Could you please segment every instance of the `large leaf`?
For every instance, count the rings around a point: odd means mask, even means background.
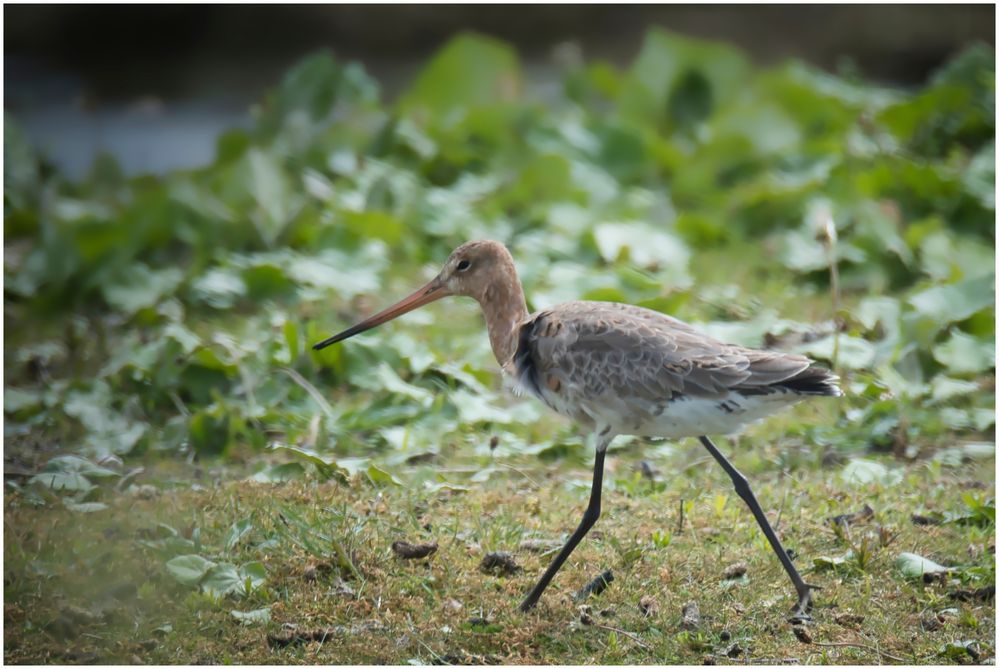
[[[864,339],[843,334],[834,334],[808,343],[796,348],[795,352],[805,354],[821,360],[831,361],[835,358],[837,364],[848,369],[862,369],[869,368],[875,360],[876,350],[871,343]]]
[[[748,64],[743,55],[733,48],[726,45],[695,40],[655,28],[647,33],[620,96],[622,109],[629,117],[680,130],[708,118],[716,107],[728,103],[743,90],[747,82]]]
[[[243,581],[236,567],[228,562],[212,566],[204,575],[204,577],[200,582],[200,586],[205,592],[214,597],[220,597],[243,590]]]
[[[410,89],[401,96],[400,104],[404,109],[422,110],[433,115],[444,115],[454,110],[499,102],[513,99],[520,87],[520,77],[516,55],[510,47],[492,38],[473,34],[463,34],[454,38],[439,51],[417,77]]]
[[[244,611],[233,610],[230,612],[233,617],[241,622],[245,625],[265,624],[271,621],[271,607],[265,607],[263,608],[244,612]]]
[[[902,472],[897,469],[891,469],[880,463],[870,460],[858,458],[850,461],[842,470],[840,476],[845,482],[857,485],[865,485],[873,483],[885,485],[895,485],[904,478]]]
[[[593,232],[597,247],[605,261],[613,262],[623,255],[639,266],[649,268],[665,268],[671,273],[671,285],[684,284],[690,253],[683,241],[669,233],[659,230],[648,224],[640,222],[623,222],[619,223],[602,223],[595,226]]]
[[[995,278],[994,273],[984,276],[955,283],[935,286],[910,297],[909,302],[920,312],[942,323],[962,321],[987,308],[995,306]]]
[[[293,200],[292,187],[277,157],[271,153],[258,149],[253,149],[247,155],[248,176],[251,194],[257,205],[257,209],[251,217],[258,229],[265,243],[269,246],[273,244],[289,222],[295,211],[296,204]]]
[[[253,528],[251,521],[248,519],[243,519],[233,524],[230,528],[226,536],[225,543],[225,550],[232,551],[240,542]]]
[[[154,306],[166,295],[172,294],[183,278],[183,272],[176,268],[153,270],[143,263],[136,263],[119,272],[110,282],[101,287],[104,298],[110,306],[125,313],[133,313],[143,308]]]
[[[190,417],[188,425],[188,432],[192,446],[198,454],[211,455],[223,455],[230,444],[230,414],[223,408],[217,407],[211,410],[200,411]]]
[[[171,575],[180,582],[185,585],[197,585],[208,572],[215,567],[215,563],[200,556],[200,555],[193,554],[175,557],[166,563],[166,568]]]
[[[985,340],[970,336],[958,330],[954,330],[950,338],[933,349],[933,356],[948,368],[950,372],[955,374],[984,372],[995,367],[995,341],[991,339]]]
[[[330,112],[335,101],[342,74],[340,68],[330,52],[324,51],[304,59],[295,65],[284,77],[279,87],[272,95],[271,102],[278,117],[285,118],[293,112],[299,110],[308,112],[312,119],[319,120]]]
[[[896,562],[903,575],[909,578],[923,578],[924,576],[948,572],[953,570],[951,568],[945,567],[929,559],[913,553],[903,552],[897,558]]]
[[[56,491],[75,492],[86,492],[94,487],[88,479],[78,472],[45,472],[34,476],[30,480],[31,483],[35,483],[46,487]]]

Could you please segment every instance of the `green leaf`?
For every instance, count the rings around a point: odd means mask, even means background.
[[[292,196],[292,187],[277,157],[270,153],[260,149],[251,149],[246,156],[251,193],[259,209],[251,219],[256,225],[267,247],[273,245],[291,219],[295,205]]]
[[[688,69],[679,75],[671,88],[668,96],[667,111],[667,117],[673,127],[688,129],[695,127],[709,118],[713,110],[714,104],[713,93],[710,83],[703,73],[696,69]]]
[[[520,76],[516,54],[509,46],[492,38],[473,34],[463,34],[454,38],[443,47],[420,73],[409,90],[401,96],[400,107],[409,110],[422,110],[429,114],[442,116],[456,109],[496,103],[512,99],[520,88]]]
[[[874,461],[862,459],[854,459],[845,465],[840,475],[845,482],[857,485],[864,485],[874,483],[885,485],[894,485],[901,481],[904,473],[897,469],[890,469],[884,465]]]
[[[243,583],[244,590],[244,594],[248,595],[261,586],[266,582],[266,569],[262,563],[257,561],[243,564],[239,569],[239,575]]]
[[[876,349],[871,343],[864,339],[840,333],[821,338],[798,347],[793,351],[822,360],[833,361],[834,355],[838,365],[848,369],[869,369],[875,359]]]
[[[769,103],[732,106],[724,113],[717,114],[710,127],[720,146],[724,143],[741,148],[743,152],[753,156],[782,156],[797,150],[801,140],[801,133],[794,121],[777,106]],[[781,174],[772,178],[773,187],[780,189],[792,187],[792,175]],[[815,177],[810,171],[802,171],[802,178],[806,184]]]
[[[330,51],[322,51],[303,59],[292,67],[283,78],[280,86],[272,96],[271,103],[277,107],[278,113],[283,119],[296,110],[307,111],[313,120],[318,120],[324,117],[332,110],[341,76],[340,69]]]
[[[275,465],[254,474],[250,479],[257,482],[268,483],[278,483],[301,479],[306,474],[304,469],[298,462],[292,462]]]
[[[4,163],[4,184],[5,198],[17,209],[26,209],[36,204],[36,198],[40,194],[41,178],[41,167],[38,155],[27,135],[11,113],[4,111],[4,143],[3,147]],[[13,232],[5,226],[5,240]],[[11,212],[5,211],[5,219]],[[26,229],[19,232],[30,232]]]
[[[933,354],[937,361],[946,366],[951,373],[957,374],[968,373],[973,374],[987,371],[995,368],[995,341],[976,338],[955,329],[948,340],[933,348]]]
[[[225,541],[225,551],[232,551],[238,544],[253,528],[249,519],[243,519],[233,524],[228,531]]]
[[[921,579],[925,575],[943,573],[952,571],[952,569],[938,564],[928,559],[913,553],[903,552],[896,558],[896,564],[899,568],[904,576],[908,578],[916,578]]]
[[[854,310],[853,315],[867,331],[873,331],[879,323],[883,330],[886,339],[893,340],[898,336],[899,322],[902,306],[897,298],[885,296],[869,296],[863,298],[858,307]]]
[[[77,492],[84,492],[88,491],[94,487],[87,478],[76,472],[50,472],[36,475],[29,480],[30,483],[42,485],[56,491]]]
[[[270,622],[271,618],[271,607],[264,607],[264,608],[243,612],[244,611],[233,610],[230,612],[233,617],[246,625],[265,624]]]
[[[994,211],[995,207],[996,178],[995,171],[996,158],[994,138],[979,149],[964,172],[962,181],[967,192],[977,198],[985,208]]]
[[[230,439],[230,421],[228,413],[222,407],[211,410],[200,411],[191,416],[188,425],[188,432],[191,444],[197,453],[204,455],[218,456],[224,454],[228,447]]]
[[[813,563],[816,570],[835,569],[848,565],[854,558],[854,553],[852,550],[840,556],[818,556],[813,559]]]
[[[4,387],[3,408],[5,413],[12,414],[28,409],[33,409],[42,405],[42,392],[40,391],[10,387]]]
[[[240,299],[246,295],[247,287],[241,275],[235,269],[216,267],[197,278],[192,285],[192,290],[195,298],[200,300],[215,308],[222,309],[229,309]]]
[[[981,653],[978,649],[979,643],[974,640],[959,640],[955,641],[949,641],[942,645],[939,650],[939,654],[954,660],[960,660],[967,658],[976,663],[980,662]]]
[[[382,485],[403,486],[402,482],[390,473],[380,468],[375,465],[371,465],[367,470],[367,475],[372,482],[377,485]]]
[[[641,267],[663,269],[669,270],[674,278],[672,285],[684,283],[690,253],[683,241],[673,235],[641,222],[630,223],[603,223],[594,227],[593,233],[597,248],[606,262],[617,262],[623,253],[633,263]]]
[[[200,582],[201,590],[214,597],[219,598],[234,592],[243,590],[243,580],[234,565],[227,563],[221,563],[210,567]]]
[[[378,266],[377,261],[367,262],[360,266],[353,264],[360,260],[332,250],[327,250],[315,257],[290,257],[286,260],[288,276],[297,282],[323,289],[333,289],[346,299],[362,293],[377,292],[380,287],[377,274]]]
[[[94,464],[90,461],[75,455],[56,456],[47,462],[40,473],[30,479],[29,483],[42,485],[56,491],[75,492],[86,492],[94,488],[89,478],[110,478],[120,476],[118,472]]]
[[[168,268],[160,270],[153,270],[143,263],[136,263],[119,272],[111,283],[102,286],[102,293],[105,300],[112,308],[130,314],[147,307],[155,306],[162,298],[173,293],[184,278],[182,271],[176,268]]]
[[[980,311],[995,305],[995,277],[994,273],[956,283],[935,286],[910,297],[909,301],[917,310],[941,323],[950,323],[965,320]]]
[[[57,456],[48,461],[41,471],[46,472],[79,472],[91,478],[111,478],[121,476],[118,472],[95,464],[84,458],[73,455]]]
[[[972,524],[982,527],[995,526],[996,517],[995,498],[987,498],[969,492],[962,495],[962,499],[967,507],[967,512],[947,513],[947,522],[963,524]],[[970,458],[988,459],[995,456],[995,444],[983,444],[965,444],[965,455]]]
[[[177,556],[166,563],[166,567],[169,573],[177,580],[185,585],[193,586],[198,584],[201,580],[211,569],[215,567],[214,563],[196,554]]]
[[[659,127],[662,122],[672,125],[685,124],[706,119],[714,107],[726,105],[744,90],[748,79],[748,63],[739,51],[727,45],[686,38],[654,27],[647,32],[641,48],[620,94],[620,105],[625,116]]]
[[[966,395],[978,392],[981,389],[977,383],[949,378],[941,374],[937,374],[933,379],[931,383],[931,393],[933,403],[939,403],[959,396]]]
[[[238,568],[228,563],[223,563],[213,566],[205,575],[200,584],[204,591],[214,597],[222,597],[230,594],[249,595],[262,585],[266,580],[266,570],[260,562],[250,562]]]
[[[283,333],[285,341],[289,354],[289,363],[294,364],[297,360],[299,356],[299,346],[300,342],[299,331],[297,324],[293,320],[289,319],[284,322],[283,328]]]
[[[333,457],[327,458],[309,449],[275,443],[271,445],[271,450],[279,453],[284,452],[311,463],[316,467],[321,476],[328,478],[335,475],[345,479],[351,475],[348,471],[341,467]]]
[[[383,362],[372,370],[355,375],[352,380],[361,387],[380,392],[390,392],[407,398],[424,406],[429,406],[433,400],[434,394],[430,391],[406,382],[400,378],[390,364]]]

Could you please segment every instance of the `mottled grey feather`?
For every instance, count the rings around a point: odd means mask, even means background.
[[[661,313],[635,306],[615,303],[580,301],[561,304],[533,315],[522,327],[515,362],[518,375],[537,395],[541,385],[552,391],[564,387],[593,399],[610,393],[619,398],[641,399],[656,403],[667,402],[679,396],[706,398],[724,398],[733,390],[749,395],[770,393],[784,390],[796,393],[830,395],[839,394],[833,375],[803,356],[755,349],[724,343],[706,336],[688,324]]]

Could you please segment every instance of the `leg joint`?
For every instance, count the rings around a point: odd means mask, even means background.
[[[733,470],[730,477],[733,483],[734,488],[737,493],[742,499],[746,500],[750,498],[755,498],[754,494],[751,489],[748,479],[737,470]]]

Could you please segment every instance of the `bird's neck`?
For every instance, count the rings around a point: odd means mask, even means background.
[[[491,282],[478,300],[485,316],[491,346],[495,356],[501,367],[506,368],[511,361],[517,348],[519,327],[529,316],[523,289],[511,261],[509,268],[504,272],[501,280]]]

